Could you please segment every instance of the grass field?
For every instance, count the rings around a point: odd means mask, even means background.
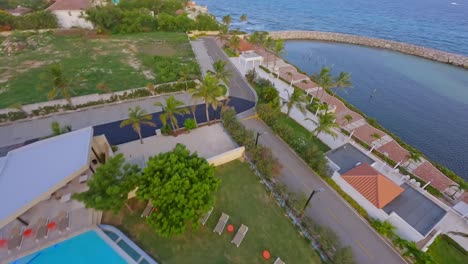
[[[448,242],[446,238],[442,235],[436,239],[434,243],[430,246],[428,252],[437,264],[461,264],[468,263],[468,255],[455,247]]]
[[[106,214],[103,220],[116,225],[147,252],[163,263],[175,264],[222,263],[273,263],[274,259],[278,256],[287,263],[320,263],[320,260],[306,240],[300,236],[293,225],[285,215],[283,211],[269,195],[247,164],[239,161],[235,161],[217,168],[216,174],[222,181],[216,199],[215,209],[205,226],[196,231],[188,231],[184,236],[171,238],[162,238],[158,236],[147,226],[139,215],[143,209],[135,210],[134,216],[129,214],[117,216]],[[233,224],[237,228],[243,223],[250,228],[247,234],[239,248],[230,242],[234,235],[224,230],[221,236],[212,231],[216,224],[222,212],[226,213],[230,216],[228,224]],[[272,258],[269,262],[262,259],[262,252],[265,248],[271,252]]]
[[[60,63],[63,67],[64,74],[73,81],[73,96],[101,92],[95,86],[100,83],[105,83],[110,90],[115,91],[123,90],[145,86],[148,82],[157,83],[176,81],[179,77],[180,67],[186,64],[192,69],[194,75],[198,74],[198,66],[186,35],[179,33],[154,32],[148,33],[125,35],[115,35],[102,38],[92,38],[78,35],[72,36],[56,35],[49,33],[35,37],[39,45],[34,49],[27,49],[11,56],[0,52],[0,108],[4,108],[15,103],[28,104],[47,100],[47,90],[40,90],[40,75],[49,68],[52,63]],[[168,63],[178,67],[165,67]],[[161,60],[166,63],[156,67]]]

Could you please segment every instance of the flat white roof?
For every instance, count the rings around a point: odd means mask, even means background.
[[[58,189],[63,186],[74,177],[76,173],[88,167],[89,163],[93,134],[93,128],[89,127],[61,135],[39,141],[11,151],[4,157],[0,159],[0,228],[4,226],[19,216],[39,202],[45,199]]]

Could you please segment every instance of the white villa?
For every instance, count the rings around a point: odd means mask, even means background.
[[[6,261],[29,253],[73,234],[98,223],[100,219],[100,213],[90,209],[86,209],[81,202],[71,199],[73,194],[84,191],[88,188],[86,182],[93,174],[97,166],[106,160],[113,153],[104,135],[93,137],[93,128],[89,127],[36,142],[11,151],[4,157],[0,157],[0,199],[1,203],[0,212],[0,239],[2,243],[0,250],[0,259]]]

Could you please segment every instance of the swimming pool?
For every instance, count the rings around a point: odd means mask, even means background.
[[[61,263],[72,264],[80,264],[84,263],[88,264],[109,263],[115,264],[126,263],[125,256],[122,256],[113,249],[98,232],[94,230],[90,230],[57,244],[14,261],[10,264],[57,264]]]

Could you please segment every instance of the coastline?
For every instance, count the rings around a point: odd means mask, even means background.
[[[391,50],[440,62],[466,69],[468,69],[468,56],[460,55],[425,47],[415,45],[406,43],[382,39],[346,34],[330,32],[312,31],[298,31],[293,30],[289,31],[273,31],[268,34],[274,39],[295,40],[311,40],[320,41],[337,42],[386,49]]]

